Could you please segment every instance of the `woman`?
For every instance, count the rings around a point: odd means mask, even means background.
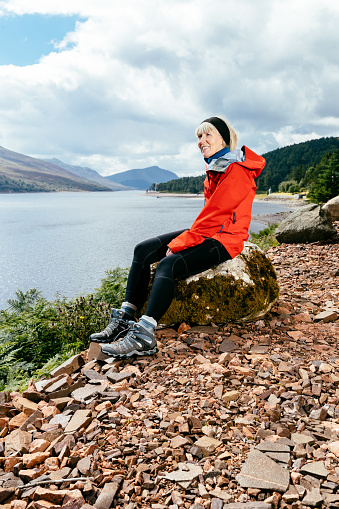
[[[205,205],[190,229],[173,232],[141,242],[136,246],[127,284],[125,299],[120,309],[112,309],[111,319],[109,324],[103,332],[92,334],[91,340],[102,344],[102,352],[116,358],[126,358],[136,355],[152,355],[158,351],[154,331],[158,321],[168,309],[174,294],[175,280],[199,273],[236,256],[241,252],[248,237],[252,205],[256,190],[254,179],[260,174],[265,165],[265,160],[247,148],[237,149],[237,134],[223,117],[212,117],[203,121],[196,130],[199,148],[207,164],[205,184]],[[145,313],[137,323],[134,317],[135,311],[141,308],[147,297],[147,289],[150,277],[150,265],[159,261]]]

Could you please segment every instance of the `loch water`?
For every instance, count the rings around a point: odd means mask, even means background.
[[[17,290],[26,291],[35,287],[49,300],[55,299],[57,294],[69,298],[84,293],[89,293],[99,286],[106,270],[117,267],[125,268],[131,265],[133,249],[138,242],[159,234],[185,228],[189,228],[203,206],[203,198],[164,197],[148,196],[141,191],[120,191],[122,192],[0,194],[0,309],[8,308],[7,299],[14,298]],[[265,202],[254,202],[252,215],[277,213],[289,210],[288,206]],[[264,228],[265,224],[259,222],[257,217],[251,224],[250,231],[257,232]]]

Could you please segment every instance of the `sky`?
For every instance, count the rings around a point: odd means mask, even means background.
[[[224,115],[239,134],[239,147],[245,145],[260,154],[288,145],[322,137],[339,136],[339,0],[157,0],[57,0],[0,0],[0,145],[7,149],[38,158],[57,158],[68,164],[91,167],[104,176],[131,169],[157,165],[181,176],[202,174],[206,166],[197,147],[195,129],[206,117]]]

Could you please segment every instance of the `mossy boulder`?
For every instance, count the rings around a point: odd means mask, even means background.
[[[246,243],[243,252],[232,260],[225,262],[199,274],[177,282],[175,297],[165,315],[160,319],[160,323],[168,325],[185,322],[202,325],[212,323],[223,323],[246,320],[253,320],[264,316],[269,310],[279,295],[279,288],[273,266],[270,260],[255,244]]]

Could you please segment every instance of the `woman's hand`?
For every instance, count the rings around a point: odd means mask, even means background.
[[[168,248],[166,252],[166,256],[168,256],[174,253],[172,251],[170,248]]]

